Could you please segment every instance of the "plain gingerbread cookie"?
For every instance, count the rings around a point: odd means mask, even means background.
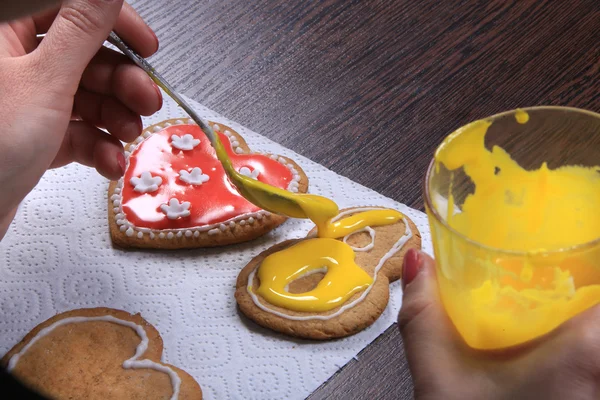
[[[4,356],[1,362],[16,377],[28,386],[47,397],[55,399],[88,399],[93,400],[120,399],[137,400],[164,399],[197,400],[202,399],[202,393],[199,385],[188,373],[176,367],[161,362],[163,343],[158,331],[138,314],[133,315],[124,311],[106,308],[74,310],[57,315],[38,325]]]

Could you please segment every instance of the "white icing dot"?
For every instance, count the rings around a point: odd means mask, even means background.
[[[129,157],[131,154],[132,153],[128,150],[126,150],[125,149],[124,154],[125,157]]]
[[[153,132],[158,132],[162,130],[161,126],[159,125],[157,125],[152,128]]]
[[[199,238],[200,232],[199,231],[195,231],[193,235],[193,236],[197,238],[198,236]]]
[[[225,135],[230,136],[232,135],[232,132],[228,130],[225,130]]]
[[[183,232],[182,231],[178,231],[176,235],[179,239],[181,237],[183,236]]]
[[[148,138],[151,134],[150,132],[146,131],[141,135],[145,138]]]
[[[252,217],[251,216],[248,220],[249,225],[250,224],[253,224],[255,221],[256,220]]]
[[[135,140],[134,143],[137,144],[141,143],[143,141],[143,137],[142,136],[138,136]]]
[[[125,215],[122,213],[117,213],[115,216],[116,219],[121,219],[125,218]]]
[[[167,237],[167,239],[172,239],[174,236],[173,232],[168,232]]]
[[[150,239],[154,239],[155,238],[155,234],[152,232],[150,232],[149,235]]]
[[[208,231],[209,236],[210,235],[214,235],[217,234],[221,232],[220,230],[215,228],[216,229],[212,229]]]
[[[233,147],[239,147],[240,144],[239,141],[233,141],[232,144]]]
[[[125,232],[128,228],[128,226],[126,225],[121,225],[119,229],[121,232]]]
[[[294,193],[298,192],[298,188],[296,187],[291,187],[290,186],[289,191]]]
[[[235,227],[235,223],[236,222],[232,221],[230,222],[229,223],[229,227],[233,228]]]
[[[267,211],[263,211],[263,215],[266,217],[270,217],[271,215],[271,213]]]
[[[187,118],[187,123],[190,124],[195,124],[195,121],[193,119],[189,118],[188,120]]]
[[[256,214],[256,218],[257,220],[261,220],[263,217],[262,212],[261,214],[260,212]]]
[[[192,235],[192,231],[190,230],[186,230],[185,232],[185,236],[187,237],[191,237]]]
[[[277,161],[278,160],[281,163],[285,165],[287,160],[286,159],[282,157],[278,157]]]
[[[119,213],[121,211],[120,208],[121,207],[114,207],[113,210],[114,213]]]
[[[137,237],[141,239],[142,237],[143,239],[143,232],[138,232]]]
[[[180,120],[176,120],[175,123],[175,124],[180,125],[184,124],[184,121]]]
[[[239,147],[235,149],[235,153],[240,154],[244,153],[243,152],[243,149]]]
[[[123,225],[126,221],[122,219],[117,219],[116,222],[116,224],[120,226],[121,225]]]
[[[117,194],[113,194],[110,199],[111,200],[113,201],[119,199],[120,196]]]
[[[120,200],[117,199],[113,201],[113,206],[117,207],[118,206],[121,204]]]
[[[166,235],[164,234],[166,233],[160,232],[158,236],[160,237],[158,238],[164,239]]]
[[[220,126],[217,124],[215,124],[214,123],[213,128],[215,131],[219,131],[220,130]]]
[[[129,237],[133,236],[134,232],[134,231],[130,226],[126,231],[126,235]]]
[[[163,125],[166,127],[168,127],[172,125],[170,122],[167,122]]]
[[[242,220],[238,222],[240,223],[239,224],[242,226],[244,226],[246,224],[246,220]]]
[[[117,186],[114,190],[114,192],[118,194],[121,193],[121,189],[118,187]]]
[[[223,231],[227,230],[227,226],[224,224],[220,224],[219,227],[220,230]]]
[[[278,156],[276,155],[270,155],[269,157],[274,160],[277,160],[278,158]]]

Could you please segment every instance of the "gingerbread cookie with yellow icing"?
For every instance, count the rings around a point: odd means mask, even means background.
[[[172,119],[147,127],[136,141],[126,146],[125,151],[127,158],[125,174],[119,181],[110,183],[108,194],[109,200],[108,215],[110,232],[113,243],[119,247],[174,249],[219,246],[251,240],[267,233],[285,221],[285,217],[262,210],[242,197],[228,179],[209,141],[199,127],[189,119]],[[305,193],[308,188],[308,178],[302,170],[293,160],[276,155],[253,153],[240,135],[228,126],[210,122],[211,126],[219,136],[235,168],[242,174],[273,186],[294,192]]]
[[[291,240],[278,244],[255,257],[240,273],[237,280],[235,296],[240,309],[248,317],[260,325],[291,336],[313,339],[329,339],[352,335],[364,329],[377,320],[387,306],[389,295],[389,284],[401,278],[404,253],[411,248],[421,249],[421,238],[418,229],[410,219],[395,210],[361,207],[342,211],[331,223],[338,224],[348,221],[344,236],[333,238],[316,238],[316,228],[305,239]]]
[[[138,314],[134,315],[118,310],[106,308],[94,308],[69,311],[55,316],[37,326],[3,357],[2,363],[15,377],[34,390],[51,399],[164,399],[181,400],[202,399],[202,393],[199,385],[188,373],[176,367],[161,362],[163,343],[158,331]]]

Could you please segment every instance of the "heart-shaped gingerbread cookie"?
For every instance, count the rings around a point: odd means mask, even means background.
[[[186,119],[172,119],[148,127],[135,142],[126,146],[127,163],[124,177],[109,186],[109,226],[113,243],[120,247],[157,248],[172,249],[219,246],[251,240],[268,232],[284,222],[285,218],[262,210],[242,197],[228,179],[209,141],[197,125]],[[294,161],[281,156],[252,153],[242,137],[232,129],[223,125],[211,123],[226,148],[234,167],[241,173],[265,183],[294,192],[307,192],[308,179],[302,170]]]
[[[29,387],[50,398],[57,399],[165,399],[196,400],[202,398],[202,392],[197,382],[186,372],[175,367],[161,362],[163,343],[158,331],[138,314],[132,315],[124,311],[104,308],[74,310],[57,315],[35,327],[25,338],[5,355],[1,362],[16,377]]]
[[[368,226],[336,240],[332,239],[313,239],[316,230],[310,231],[308,238],[288,241],[276,245],[255,257],[240,273],[237,280],[235,296],[241,312],[260,325],[291,336],[313,339],[328,339],[352,335],[364,329],[377,320],[386,307],[389,299],[389,284],[401,278],[404,253],[411,248],[421,249],[421,236],[415,224],[403,215],[396,223],[380,226]],[[383,209],[362,207],[342,211],[337,218],[348,217],[362,212]],[[282,304],[272,304],[269,300],[274,293],[279,295]],[[317,246],[307,246],[308,241],[320,240]],[[289,250],[289,258],[280,255]],[[298,310],[300,304],[304,310]]]

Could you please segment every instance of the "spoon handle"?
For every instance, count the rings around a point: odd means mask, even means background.
[[[113,31],[110,34],[108,41],[119,49],[137,65],[145,71],[155,83],[165,91],[200,127],[209,139],[213,147],[216,147],[217,138],[214,132],[207,122],[197,114],[185,100],[179,96],[168,82],[142,57],[133,50]]]

